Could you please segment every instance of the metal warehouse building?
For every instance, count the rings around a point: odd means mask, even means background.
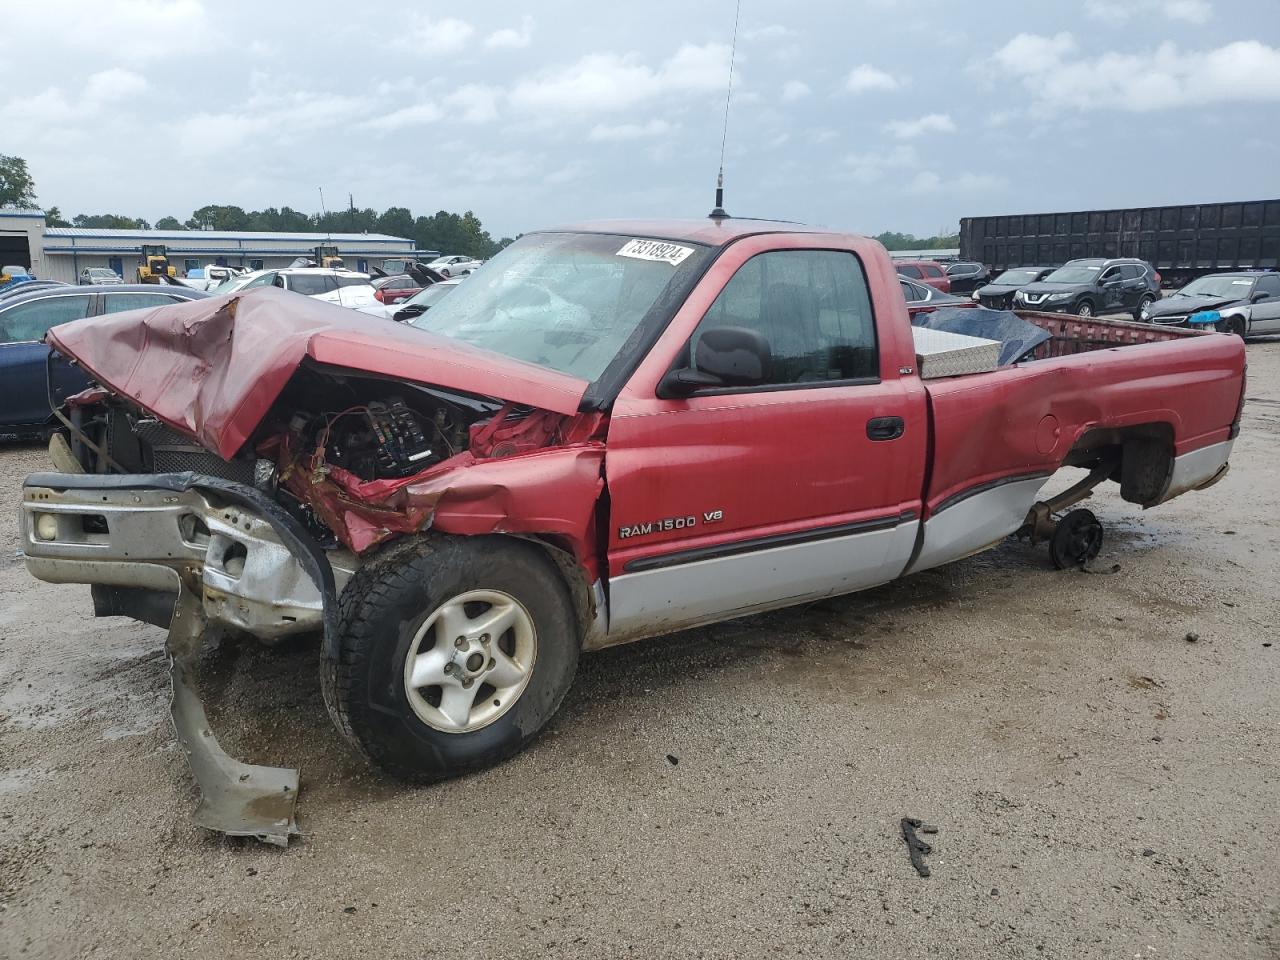
[[[350,270],[366,271],[388,257],[402,257],[416,253],[413,239],[377,234],[280,233],[247,231],[179,231],[46,227],[41,211],[0,211],[0,262],[28,266],[39,277],[75,283],[85,267],[108,267],[129,281],[141,259],[141,245],[165,245],[169,259],[180,275],[213,264],[262,269],[288,266],[296,257],[312,255],[317,245],[335,245]]]

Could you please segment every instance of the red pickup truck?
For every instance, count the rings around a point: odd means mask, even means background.
[[[183,665],[210,629],[236,629],[268,642],[299,632],[321,632],[325,699],[340,731],[369,759],[396,777],[424,782],[490,764],[517,751],[550,720],[571,686],[579,652],[882,584],[980,551],[1019,531],[1051,542],[1061,562],[1083,562],[1097,552],[1099,529],[1085,510],[1054,519],[1103,481],[1118,481],[1123,499],[1148,507],[1215,482],[1226,469],[1244,394],[1244,347],[1237,336],[1024,313],[1043,342],[981,373],[924,379],[895,265],[876,241],[789,224],[724,219],[590,224],[524,235],[413,325],[370,326],[352,312],[272,288],[69,324],[49,331],[49,344],[81,365],[99,385],[74,399],[50,453],[60,472],[28,477],[20,513],[28,569],[45,581],[93,584],[95,611],[167,625],[175,670],[175,722],[206,794],[198,819],[211,827],[282,842],[293,828],[291,772],[238,764],[217,749]],[[1082,481],[1047,502],[1038,498],[1045,481],[1062,467],[1086,468]]]

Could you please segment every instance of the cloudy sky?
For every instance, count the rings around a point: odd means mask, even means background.
[[[567,0],[473,3],[290,3],[202,0],[41,1],[7,5],[0,85],[5,97],[0,151],[28,159],[42,203],[64,211],[184,217],[205,202],[317,210],[319,186],[333,205],[408,206],[416,213],[473,209],[496,236],[582,218],[703,214],[709,209],[718,162],[734,0],[652,0],[634,5]],[[890,229],[925,235],[952,228],[963,215],[1261,198],[1280,196],[1280,2],[1274,0],[825,0],[742,0],[726,164],[727,204],[731,213],[807,221],[867,233]]]

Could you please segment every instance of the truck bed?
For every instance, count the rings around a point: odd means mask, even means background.
[[[1053,338],[1036,349],[1035,358],[991,372],[926,382],[932,430],[930,457],[931,467],[924,497],[927,515],[971,489],[1020,477],[1049,476],[1087,432],[1145,424],[1165,425],[1175,456],[1230,439],[1231,424],[1224,412],[1238,409],[1243,382],[1243,363],[1238,337],[1118,321],[1080,318],[1052,314],[1020,313],[1023,318],[1050,332]]]
[[[1170,341],[1203,336],[1203,331],[1159,326],[1152,324],[1094,318],[1082,318],[1070,315],[1025,311],[1015,311],[1017,315],[1051,334],[1053,338],[1036,348],[1033,356],[1037,360],[1060,357],[1120,346]]]

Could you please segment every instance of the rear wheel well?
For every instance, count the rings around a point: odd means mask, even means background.
[[[1117,464],[1110,478],[1120,484],[1122,499],[1148,507],[1160,501],[1172,475],[1175,454],[1173,428],[1167,423],[1151,423],[1118,428],[1101,428],[1088,431],[1079,438],[1063,462],[1063,466],[1094,467],[1112,458]]]

